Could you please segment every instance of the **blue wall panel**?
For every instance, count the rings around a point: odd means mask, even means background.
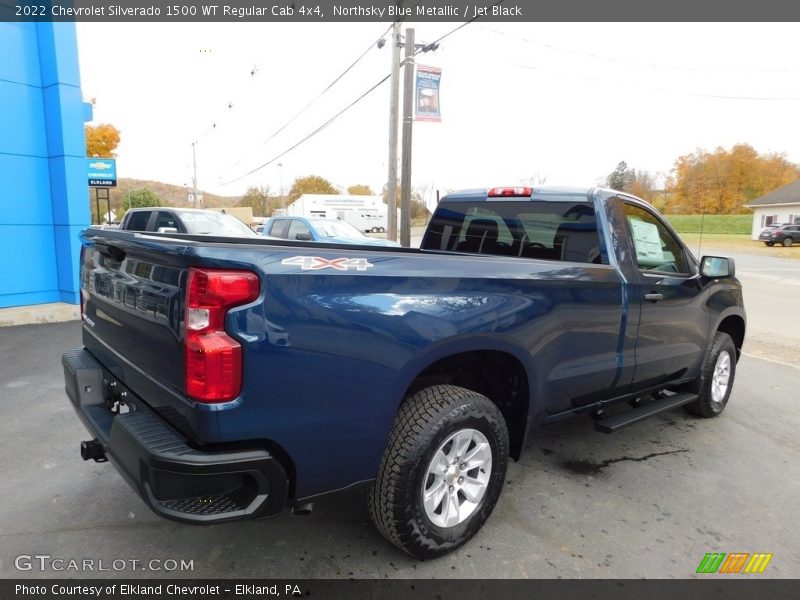
[[[73,23],[0,23],[0,179],[3,183],[0,193],[0,307],[57,301],[79,303],[77,268],[80,246],[77,234],[89,224],[88,188],[86,179],[85,144],[83,123],[88,111],[81,98],[75,27]]]
[[[56,225],[55,230],[55,250],[58,266],[58,286],[61,293],[61,301],[73,303],[79,303],[78,268],[78,261],[71,258],[79,255],[81,245],[78,235],[85,226],[76,226]]]
[[[44,109],[44,100],[41,88],[31,86],[15,82],[0,81],[0,154],[13,154],[29,156],[47,157],[47,142]]]
[[[87,170],[85,157],[68,156],[50,159],[50,176],[53,190],[52,195],[53,204],[52,215],[53,223],[57,225],[79,225],[84,228],[90,226],[89,203],[89,194],[87,182]]]
[[[49,159],[43,158],[13,155],[0,155],[0,181],[3,185],[0,189],[0,225],[37,225],[52,224],[54,217],[50,204],[50,178]],[[0,283],[0,290],[4,289]]]
[[[56,250],[53,227],[42,225],[2,225],[0,229],[0,256],[4,258],[0,262],[0,278],[3,294],[17,294],[58,289]],[[0,294],[0,303],[4,299]]]
[[[41,74],[35,29],[35,25],[31,23],[6,23],[0,22],[0,57],[13,57],[13,60],[0,59],[0,80],[26,83],[28,85],[41,87]]]

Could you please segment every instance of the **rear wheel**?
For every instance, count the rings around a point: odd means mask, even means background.
[[[793,245],[793,238],[789,237],[786,237],[782,242],[784,247],[789,247]]]
[[[508,434],[504,419],[497,406],[484,396],[460,387],[442,385],[427,388],[410,397],[400,408],[378,471],[378,476],[369,493],[369,507],[371,518],[380,532],[390,541],[408,553],[420,558],[434,558],[450,552],[467,542],[481,527],[492,511],[502,489],[508,458]]]
[[[730,396],[735,375],[736,365],[736,349],[730,336],[722,332],[717,332],[707,353],[698,382],[698,399],[684,406],[685,410],[693,415],[707,418],[716,416],[724,410]]]

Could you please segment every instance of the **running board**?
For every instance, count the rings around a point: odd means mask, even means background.
[[[612,433],[626,426],[636,423],[654,415],[683,405],[691,402],[697,399],[697,395],[685,393],[668,396],[648,403],[643,405],[600,420],[595,423],[595,430],[605,433]]]

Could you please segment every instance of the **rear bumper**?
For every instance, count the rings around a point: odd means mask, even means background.
[[[279,513],[286,504],[288,485],[286,470],[271,453],[263,449],[205,452],[193,448],[155,412],[117,381],[83,348],[76,348],[62,355],[66,391],[83,424],[102,447],[107,457],[153,511],[164,517],[184,522],[206,524],[235,520],[267,517]],[[129,412],[117,415],[110,410],[110,400],[123,398]]]

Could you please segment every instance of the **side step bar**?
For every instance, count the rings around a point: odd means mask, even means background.
[[[697,399],[697,395],[685,393],[667,396],[640,406],[600,420],[595,423],[595,430],[605,433],[612,433],[626,426],[636,423],[661,412],[663,412],[691,402]]]

